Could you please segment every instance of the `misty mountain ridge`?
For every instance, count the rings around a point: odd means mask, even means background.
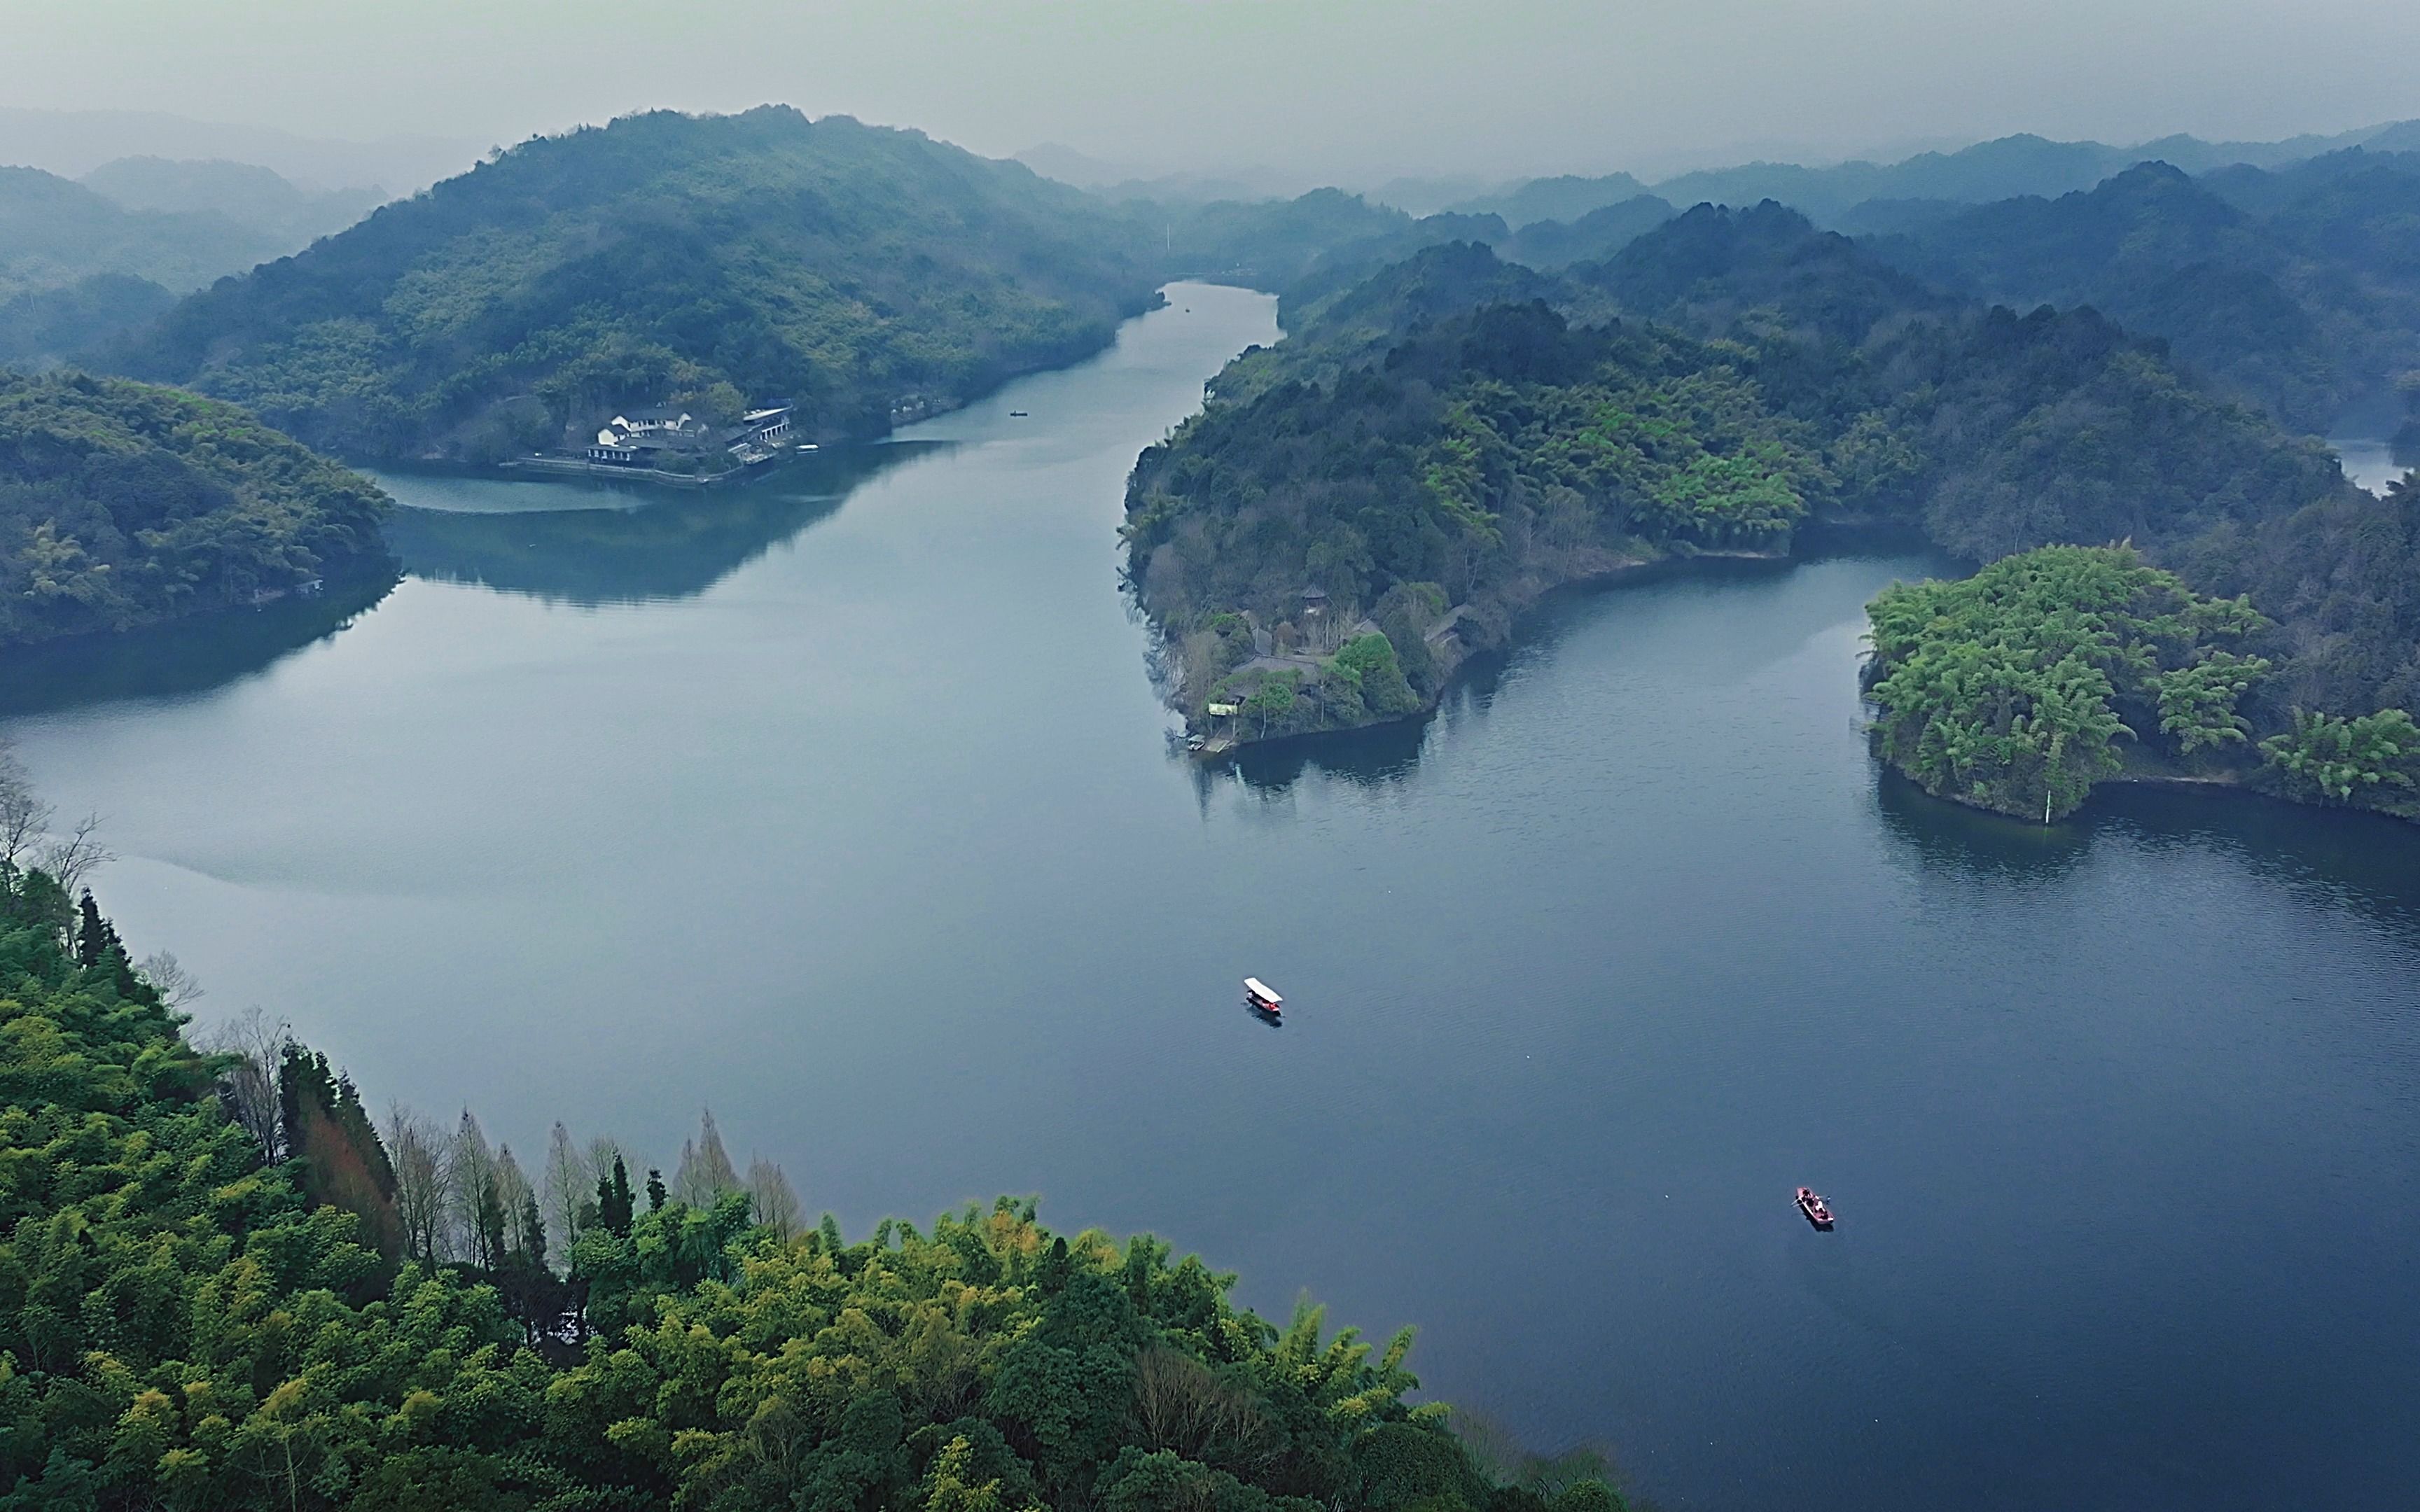
[[[130,208],[89,187],[32,167],[0,167],[0,299],[68,286],[97,273],[128,273],[175,291],[192,289],[287,250],[275,236],[215,211],[173,211]]]
[[[379,184],[396,193],[409,193],[472,165],[489,144],[469,138],[405,137],[356,142],[309,137],[268,127],[200,120],[162,112],[116,110],[52,110],[0,106],[0,163],[36,166],[64,177],[78,178],[115,160],[146,156],[179,160],[220,160],[265,166],[306,190],[361,189]]]
[[[84,175],[79,181],[130,209],[184,213],[217,212],[289,244],[281,250],[297,250],[322,236],[335,233],[357,222],[390,196],[379,186],[339,190],[306,190],[264,165],[220,159],[191,161],[142,155],[111,161]]]
[[[1798,208],[1819,224],[1836,228],[1866,201],[1977,204],[2031,194],[2049,197],[2088,187],[2140,162],[2156,159],[2195,175],[2238,165],[2273,170],[2354,147],[2391,152],[2420,148],[2420,120],[2407,120],[2330,134],[2306,134],[2273,142],[2211,142],[2180,132],[2127,147],[2092,141],[2061,142],[2026,132],[1883,162],[1862,159],[1824,164],[1758,161],[1646,180],[1626,172],[1512,178],[1481,189],[1469,177],[1401,177],[1364,192],[1369,201],[1419,217],[1441,211],[1500,215],[1513,232],[1543,221],[1573,222],[1595,209],[1649,193],[1681,207],[1704,202],[1750,207],[1769,198]],[[1205,186],[1222,178],[1228,187],[1267,183],[1279,176],[1266,172],[1156,176],[1103,162],[1054,144],[1017,155],[1039,172],[1088,189],[1118,184],[1122,193],[1154,197],[1152,184],[1183,180]],[[1205,196],[1187,193],[1167,196],[1192,204]]]
[[[145,156],[99,164],[78,181],[33,167],[0,167],[0,363],[38,365],[62,360],[160,314],[173,297],[295,251],[358,220],[385,197],[380,190],[306,191],[265,166],[223,161],[181,162]]]
[[[2322,430],[2345,408],[2420,360],[2420,156],[2353,147],[2273,171],[2241,165],[2198,178],[2164,162],[2137,164],[2090,188],[2052,198],[2024,196],[1958,210],[1872,239],[1877,255],[1917,276],[1969,296],[2019,307],[2091,305],[2142,333],[2168,341],[2179,357],[2301,429]]]

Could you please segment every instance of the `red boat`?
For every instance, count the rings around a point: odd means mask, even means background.
[[[1809,1188],[1802,1186],[1796,1189],[1796,1205],[1815,1228],[1827,1231],[1834,1227],[1834,1215],[1825,1199]]]

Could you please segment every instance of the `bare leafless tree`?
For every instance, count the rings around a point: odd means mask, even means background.
[[[79,820],[65,836],[54,835],[33,851],[34,865],[55,879],[65,892],[73,896],[92,871],[116,858],[116,855],[99,841],[97,833],[102,821],[98,813],[91,813]]]
[[[171,952],[162,950],[144,959],[136,967],[137,973],[156,993],[163,1004],[172,1009],[179,1009],[206,995],[206,992]]]
[[[710,1207],[722,1194],[741,1190],[742,1182],[728,1155],[709,1109],[703,1112],[701,1133],[697,1141],[686,1141],[672,1186],[673,1196],[692,1207]]]
[[[1184,1352],[1157,1346],[1144,1350],[1135,1361],[1135,1415],[1148,1442],[1157,1448],[1171,1449],[1188,1458],[1243,1459],[1256,1458],[1268,1447],[1270,1420],[1253,1393]]]
[[[507,1143],[497,1149],[494,1176],[494,1192],[497,1208],[503,1217],[503,1232],[507,1249],[528,1253],[543,1249],[543,1216],[536,1211],[535,1194]],[[528,1222],[534,1216],[538,1218],[539,1230],[532,1233]]]
[[[586,1160],[593,1180],[602,1180],[609,1176],[617,1158],[623,1161],[627,1171],[638,1163],[610,1135],[599,1135],[591,1139],[586,1149]]]
[[[489,1205],[496,1202],[495,1158],[474,1116],[465,1108],[448,1149],[447,1179],[452,1227],[456,1241],[455,1254],[483,1267],[495,1263],[487,1220]]]
[[[391,1106],[385,1136],[396,1180],[396,1201],[409,1256],[430,1263],[444,1257],[450,1201],[444,1132],[435,1122],[397,1103]]]
[[[566,1127],[558,1120],[551,1132],[548,1155],[540,1181],[540,1204],[550,1231],[551,1254],[566,1259],[581,1225],[582,1212],[595,1204],[596,1174],[587,1158],[575,1145]]]
[[[755,1222],[774,1230],[784,1242],[797,1235],[803,1224],[803,1208],[780,1165],[761,1158],[752,1158],[746,1178],[745,1186],[752,1200]]]
[[[15,753],[13,744],[0,738],[0,862],[15,866],[29,860],[34,842],[46,833],[54,810],[39,799],[32,785],[29,773]]]
[[[271,1020],[256,1006],[195,1039],[199,1048],[233,1057],[220,1078],[220,1094],[232,1118],[248,1133],[266,1162],[283,1160],[288,1150],[281,1119],[278,1075],[285,1051],[294,1041],[289,1024],[282,1020]]]

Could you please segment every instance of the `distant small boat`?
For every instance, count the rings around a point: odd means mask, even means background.
[[[801,442],[797,445],[796,450],[802,452],[814,452],[819,450],[818,444],[812,442]]]
[[[1812,1227],[1820,1230],[1829,1231],[1834,1227],[1835,1219],[1825,1198],[1805,1186],[1796,1189],[1796,1204]]]
[[[1011,418],[1027,418],[1029,412],[1022,410],[1010,410],[1009,414]]]
[[[1282,1000],[1280,995],[1255,978],[1247,977],[1243,983],[1248,1002],[1256,1009],[1266,1013],[1275,1014],[1281,1011]]]

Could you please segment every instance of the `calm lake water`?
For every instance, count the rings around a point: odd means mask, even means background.
[[[210,989],[204,1016],[262,1004],[349,1067],[373,1101],[462,1108],[533,1158],[556,1118],[671,1160],[709,1104],[738,1155],[768,1154],[851,1230],[1004,1192],[1037,1192],[1056,1226],[1156,1230],[1243,1273],[1243,1297],[1280,1316],[1303,1288],[1373,1332],[1417,1322],[1429,1390],[1493,1415],[1538,1448],[1596,1439],[1667,1508],[2409,1505],[2420,1365],[2420,828],[2238,799],[2117,793],[2050,832],[1943,807],[1877,776],[1854,728],[1862,604],[1926,559],[1856,553],[1647,582],[1559,601],[1526,648],[1422,726],[1204,774],[1173,756],[1115,567],[1122,477],[1233,350],[1276,337],[1268,300],[1185,286],[1096,362],[744,494],[659,499],[401,476],[395,539],[410,576],[384,598],[238,616],[84,660],[17,658],[5,726],[63,808],[101,810],[121,853],[101,887],[136,950],[171,947]],[[1834,1196],[1841,1227],[1817,1236],[1789,1204],[1802,1180]],[[1247,971],[1289,995],[1282,1030],[1240,1008]]]
[[[2412,464],[2397,461],[2392,441],[2385,439],[2331,439],[2328,444],[2336,454],[2347,477],[2357,486],[2373,493],[2382,493],[2388,485],[2402,477]]]

